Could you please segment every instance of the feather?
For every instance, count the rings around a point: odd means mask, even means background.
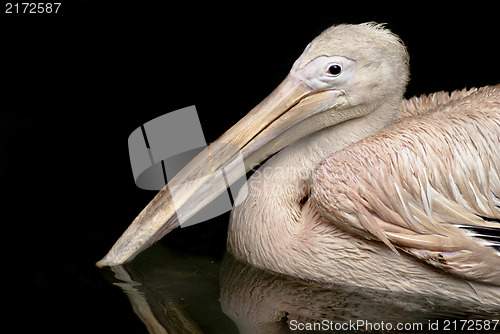
[[[391,248],[396,247],[433,265],[456,275],[500,286],[500,210],[499,206],[500,182],[500,86],[458,92],[447,97],[440,93],[427,97],[411,99],[402,105],[412,118],[402,118],[393,126],[332,155],[323,162],[323,168],[318,169],[314,179],[315,199],[319,212],[332,223],[351,232],[360,234],[369,233]],[[335,180],[342,183],[348,197],[340,206],[328,199],[335,198],[337,186],[327,180]],[[344,220],[342,211],[351,212],[349,221]],[[317,174],[326,168],[329,173],[328,177]],[[328,198],[318,195],[328,191]],[[497,96],[498,102],[491,102],[493,96]]]

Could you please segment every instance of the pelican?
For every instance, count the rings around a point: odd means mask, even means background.
[[[355,286],[388,291],[427,294],[500,306],[500,85],[446,93],[442,92],[407,100],[403,96],[409,77],[409,57],[402,40],[382,25],[371,22],[357,25],[338,25],[328,28],[312,41],[293,65],[287,77],[272,93],[216,141],[191,161],[143,210],[97,266],[115,265],[127,262],[204,207],[246,172],[266,161],[248,181],[236,200],[230,218],[227,249],[238,259],[257,267],[304,280],[337,285]],[[236,156],[243,158],[245,166],[243,172],[237,169]]]

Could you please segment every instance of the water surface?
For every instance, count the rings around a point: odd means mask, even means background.
[[[428,297],[377,292],[349,287],[321,286],[260,270],[237,261],[225,251],[223,233],[217,229],[209,233],[206,226],[202,228],[183,229],[178,235],[170,236],[165,240],[155,245],[127,265],[114,267],[107,275],[109,281],[122,289],[127,296],[133,310],[151,333],[302,333],[367,333],[500,333],[500,325],[493,321],[500,318],[500,310]],[[201,231],[207,235],[189,237],[189,232],[196,233]]]

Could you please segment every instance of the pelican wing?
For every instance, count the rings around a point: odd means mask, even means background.
[[[357,143],[327,158],[314,173],[313,195],[320,213],[331,222],[351,232],[382,241],[396,252],[400,249],[435,266],[464,277],[500,286],[500,85],[493,87],[486,87],[457,98],[449,100],[416,116],[401,121],[385,131]]]

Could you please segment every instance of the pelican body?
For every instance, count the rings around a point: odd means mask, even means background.
[[[211,145],[183,169],[146,207],[98,265],[115,265],[128,261],[205,206],[242,175],[234,166],[237,155],[243,158],[246,172],[268,159],[250,178],[236,200],[229,222],[228,250],[238,259],[260,268],[310,281],[339,285],[359,286],[381,290],[426,294],[500,306],[500,86],[443,93],[403,100],[403,96],[409,76],[409,56],[400,39],[380,24],[366,23],[357,25],[340,25],[329,28],[312,41],[293,65],[289,74],[273,93],[216,141],[217,145]],[[227,182],[215,172],[224,169]]]

